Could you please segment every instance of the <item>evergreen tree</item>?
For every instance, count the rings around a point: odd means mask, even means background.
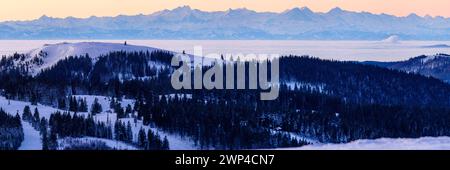
[[[42,138],[42,149],[45,150],[49,150],[49,144],[48,133],[48,129],[47,124],[45,118],[43,118],[41,119],[40,128],[40,133],[42,137],[41,140]]]
[[[22,125],[20,120],[20,116],[19,113],[16,113],[14,121],[16,121],[15,124],[19,125],[21,128]],[[4,113],[2,109],[0,107],[0,112],[3,112]]]
[[[132,113],[132,108],[130,104],[128,104],[126,108],[125,114],[126,113],[128,115]]]
[[[66,110],[67,109],[66,106],[67,108],[66,104],[66,100],[63,98],[62,98],[58,100],[58,109],[62,110]]]
[[[37,105],[38,101],[38,97],[36,92],[33,92],[31,95],[30,101],[31,105]]]
[[[39,126],[41,136],[45,129],[46,134],[48,131],[48,125],[47,120],[43,117],[40,121]]]
[[[118,141],[122,140],[120,138],[120,126],[119,128],[120,124],[120,120],[119,120],[115,122],[114,127],[114,139],[116,140],[120,140]]]
[[[86,99],[79,99],[78,104],[79,102],[78,109],[81,113],[82,112],[88,112],[88,109]]]
[[[155,150],[155,146],[154,148],[155,145],[154,134],[152,130],[150,129],[149,128],[147,135],[147,139],[148,137],[147,142],[147,150]]]
[[[25,106],[23,110],[23,114],[22,118],[24,121],[31,122],[32,118],[33,120],[32,116],[33,117],[29,106],[27,106],[29,105]]]
[[[49,150],[56,150],[58,146],[57,137],[56,129],[55,131],[54,128],[50,128],[50,135],[48,139],[47,145],[48,145]]]
[[[162,144],[162,150],[169,150],[169,142],[167,138],[167,136],[165,136]]]
[[[39,130],[40,126],[39,128],[40,124],[40,119],[41,121],[39,113],[38,108],[35,108],[33,116],[32,122],[31,122],[33,127],[38,130]]]
[[[100,103],[99,103],[97,98],[95,98],[94,102],[91,107],[91,114],[94,115],[102,112],[102,107]]]
[[[49,150],[49,143],[47,135],[47,130],[43,130],[42,137],[42,150]]]
[[[111,109],[115,109],[116,103],[115,99],[113,96],[110,101],[110,105],[109,105]]]
[[[139,120],[142,115],[139,114],[140,113],[140,109],[139,109],[141,101],[141,98],[138,98],[135,102],[133,109],[134,111],[138,112],[138,119],[139,117]]]
[[[126,141],[130,143],[134,142],[133,141],[133,137],[132,128],[130,123],[128,120],[127,124],[126,131],[127,136],[126,134],[127,138]]]
[[[12,116],[8,114],[5,112],[0,108],[0,150],[14,150],[18,149],[24,139],[23,128],[21,123],[21,119],[18,113],[16,116]]]
[[[39,112],[37,106],[34,111],[34,115],[32,116],[34,116],[34,120],[35,122],[39,122],[40,121],[40,117]]]
[[[157,150],[161,150],[162,148],[162,142],[159,134],[157,133],[159,132],[157,132],[154,137],[154,146],[155,144],[154,148]]]
[[[69,102],[70,100],[69,105],[69,111],[78,112],[78,107],[79,109],[78,101],[77,103],[76,97],[70,97]]]
[[[118,118],[126,118],[127,117],[124,111],[120,106],[120,104],[116,107],[115,111],[116,113]]]
[[[145,132],[144,129],[141,128],[139,131],[138,136],[138,146],[145,149],[147,146],[147,137]]]

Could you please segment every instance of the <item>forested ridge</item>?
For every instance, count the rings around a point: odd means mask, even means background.
[[[70,99],[61,96],[79,95],[83,94],[130,98],[137,101],[131,111],[137,114],[134,118],[142,121],[147,125],[155,125],[165,131],[192,138],[201,149],[245,149],[301,146],[309,143],[305,140],[293,138],[289,133],[293,133],[322,142],[340,143],[360,139],[371,139],[383,137],[413,137],[450,135],[450,85],[440,80],[419,75],[351,62],[332,61],[302,56],[285,56],[280,59],[280,74],[281,85],[279,98],[272,101],[259,101],[260,90],[174,90],[170,83],[170,74],[175,68],[168,65],[173,53],[162,51],[150,52],[115,52],[102,56],[94,63],[88,55],[68,57],[33,77],[28,75],[26,69],[11,65],[11,58],[2,58],[0,65],[0,87],[2,94],[8,98],[43,103],[57,107],[63,103],[70,103]],[[126,124],[116,124],[117,127],[124,127],[124,131],[117,140],[128,141]],[[79,136],[79,129],[72,132],[57,132],[69,136]],[[64,114],[56,114],[48,124],[55,127],[56,115],[68,119]],[[167,97],[168,94],[188,94],[192,97]],[[112,138],[114,132],[108,132],[100,137]],[[167,148],[163,145],[164,141],[160,140],[158,146],[161,150]],[[139,146],[149,148],[147,142],[140,142]],[[79,119],[73,115],[74,122]],[[141,139],[148,138],[142,135]]]
[[[19,148],[24,138],[23,130],[20,117],[19,115],[13,116],[9,115],[0,108],[0,150],[14,150]]]

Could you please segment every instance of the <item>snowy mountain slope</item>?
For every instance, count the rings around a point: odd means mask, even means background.
[[[70,147],[72,143],[86,143],[95,142],[97,141],[105,143],[108,147],[118,150],[137,150],[139,149],[129,144],[123,142],[106,139],[90,137],[74,138],[66,137],[68,138],[58,139],[58,146],[59,144],[58,150],[62,150],[67,147]]]
[[[169,141],[169,146],[171,150],[193,150],[197,148],[194,143],[194,142],[187,138],[180,137],[179,135],[167,133],[156,127],[145,126],[141,120],[135,121],[131,118],[124,118],[119,120],[126,123],[128,122],[132,125],[133,139],[135,141],[137,141],[137,134],[141,128],[147,131],[147,130],[151,129],[155,134],[157,133],[163,138],[166,136]],[[63,112],[65,111],[51,107],[39,104],[36,106],[31,105],[27,102],[12,100],[8,100],[4,97],[0,95],[0,106],[3,110],[12,115],[19,113],[21,116],[25,106],[30,106],[31,111],[34,111],[35,108],[38,108],[41,118],[44,117],[48,120],[50,117],[50,115],[58,111]],[[78,99],[86,99],[89,110],[92,105],[96,97],[102,106],[103,112],[94,116],[95,120],[106,123],[113,126],[117,119],[117,114],[113,113],[113,112],[109,105],[111,98],[103,96],[98,96],[80,95],[78,96],[74,96]],[[24,128],[24,132],[25,138],[22,144],[21,149],[26,150],[35,150],[42,146],[40,136],[38,131],[37,131],[26,122],[22,122]],[[129,103],[133,107],[135,101],[127,99],[122,99],[120,102],[122,107],[126,107]],[[86,116],[90,113],[84,112],[79,112],[78,115]],[[72,111],[71,114],[75,114]]]
[[[106,54],[110,52],[119,51],[134,52],[147,51],[151,52],[157,50],[156,48],[142,46],[138,46],[121,44],[113,43],[91,42],[82,42],[78,43],[68,43],[48,44],[36,49],[32,50],[27,53],[28,58],[23,62],[32,61],[37,58],[42,59],[42,63],[33,63],[35,67],[31,67],[31,71],[33,75],[37,74],[41,70],[50,67],[55,64],[60,60],[70,56],[77,56],[84,55],[88,54],[91,59],[95,62],[99,56]]]
[[[316,144],[295,148],[281,148],[281,150],[450,150],[450,137],[444,136],[442,137],[423,137],[414,139],[408,138],[383,138],[371,140],[359,140],[348,143],[340,144]]]
[[[405,61],[391,62],[364,62],[367,64],[375,65],[392,69],[399,70],[407,72],[416,73],[437,78],[450,83],[450,55],[446,54],[437,54],[435,55],[424,55],[416,57],[410,59]]]
[[[14,115],[17,113],[22,116],[23,110],[25,106],[30,106],[31,111],[35,111],[34,110],[36,107],[39,111],[41,118],[44,117],[48,120],[49,119],[51,114],[59,110],[57,109],[39,104],[37,106],[33,106],[28,102],[18,101],[12,100],[8,100],[4,97],[0,95],[0,108],[12,115]],[[40,133],[31,126],[31,124],[22,120],[22,124],[24,132],[24,140],[19,148],[19,150],[41,150],[42,148],[42,143]]]
[[[133,118],[121,118],[120,121],[127,123],[129,122],[132,126],[132,130],[134,135],[133,140],[137,142],[137,134],[141,128],[147,131],[150,129],[155,133],[158,133],[162,138],[167,137],[169,141],[169,146],[171,150],[189,150],[196,149],[193,142],[186,138],[183,138],[175,134],[171,134],[163,131],[155,127],[145,126],[141,120],[136,120],[135,122]],[[102,106],[103,112],[94,116],[94,119],[101,122],[106,122],[112,125],[117,121],[117,114],[112,112],[114,111],[109,107],[111,98],[103,96],[78,95],[77,95],[76,97],[79,99],[86,99],[89,109],[93,103],[96,97],[98,101]],[[129,103],[134,108],[134,100],[127,99],[123,99],[120,102],[122,107],[126,107]]]
[[[41,136],[39,132],[33,128],[29,122],[22,121],[22,123],[24,134],[24,140],[19,148],[19,150],[42,150],[42,143]]]
[[[162,137],[167,137],[169,141],[169,146],[171,150],[185,150],[196,149],[192,141],[186,138],[183,138],[175,134],[171,134],[163,131],[157,128],[158,127],[145,126],[141,120],[136,120],[135,122],[133,118],[121,118],[120,121],[127,123],[129,122],[132,126],[132,130],[134,135],[134,139],[133,140],[137,141],[137,134],[141,128],[147,131],[150,129],[154,132],[157,133]],[[111,98],[103,96],[79,95],[74,96],[78,99],[86,99],[89,109],[92,105],[96,97],[101,106],[102,104],[103,112],[94,116],[94,119],[101,122],[105,122],[113,126],[117,119],[117,114],[113,112],[112,108],[108,105],[110,104]],[[134,107],[134,100],[127,99],[123,99],[120,102],[122,107],[126,107],[128,104],[132,107]]]
[[[96,98],[101,106],[102,106],[104,112],[105,111],[111,111],[110,104],[111,98],[109,97],[104,96],[88,95],[73,95],[78,99],[85,99],[88,105],[88,110],[91,110],[92,105],[94,102]],[[122,100],[118,102],[122,104],[120,105],[123,107],[127,107],[125,106],[129,105],[132,107],[134,107],[134,102],[136,101],[129,99],[122,99]]]
[[[31,76],[35,76],[41,71],[54,65],[59,61],[71,56],[84,56],[88,55],[92,60],[93,64],[97,62],[98,58],[111,52],[123,51],[124,52],[143,52],[166,51],[166,50],[144,46],[139,46],[126,44],[99,42],[86,42],[70,43],[62,42],[64,43],[51,44],[47,44],[39,48],[34,49],[25,54],[25,57],[13,58],[14,65],[19,66],[25,67]],[[205,65],[209,65],[213,63],[218,58],[209,58],[197,56],[194,56],[190,54],[181,55],[182,60],[188,59],[191,60],[195,59],[202,62],[201,63]],[[149,64],[156,68],[161,68],[167,66],[157,62],[151,62],[147,64]],[[177,53],[168,51],[169,52],[175,55]],[[133,77],[136,78],[146,78],[144,77]]]
[[[357,140],[352,142],[341,144],[322,144],[324,143],[312,142],[315,144],[294,148],[277,148],[283,150],[450,150],[450,137],[443,136],[441,137],[424,137],[415,139],[399,138],[383,138],[371,140]],[[135,140],[136,140],[138,131],[142,128],[146,130],[150,129],[162,137],[167,136],[170,145],[170,149],[175,150],[189,150],[198,149],[190,139],[181,137],[177,135],[168,133],[156,127],[146,126],[143,125],[142,121],[135,121],[131,118],[124,118],[120,121],[126,122],[130,122]],[[90,106],[96,97],[104,109],[102,113],[96,115],[95,118],[97,121],[106,122],[109,124],[114,124],[118,117],[113,113],[108,112],[112,110],[109,107],[109,98],[102,96],[91,96],[85,95],[77,97],[86,99],[88,106]],[[27,122],[22,122],[23,125],[25,138],[22,145],[19,149],[24,150],[36,150],[40,149],[42,145],[39,133]],[[12,115],[17,111],[21,113],[23,108],[30,103],[19,101],[11,100],[8,102],[4,97],[0,97],[0,107]],[[104,142],[109,146],[113,148],[129,150],[134,150],[135,148],[127,144],[111,140],[88,137],[81,138],[75,138],[76,140],[83,141],[100,141]],[[38,108],[41,116],[48,118],[51,113],[58,110],[51,107],[42,105],[34,106],[30,105],[31,109]],[[128,103],[133,105],[133,100],[124,99],[122,105],[123,107]],[[64,139],[57,140],[60,144],[64,144]],[[84,115],[88,113],[77,113],[80,115]]]
[[[35,108],[38,108],[41,118],[44,117],[48,120],[51,114],[58,111],[63,111],[52,107],[39,104],[36,106],[31,105],[29,102],[18,101],[14,100],[7,100],[4,96],[0,96],[0,108],[1,108],[6,112],[12,115],[15,115],[16,113],[20,113],[18,114],[21,115],[25,106],[30,106],[30,110],[33,111],[34,111]]]

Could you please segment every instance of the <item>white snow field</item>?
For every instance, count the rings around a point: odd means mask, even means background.
[[[443,136],[441,137],[432,137],[410,138],[383,138],[370,140],[364,139],[342,144],[317,144],[309,145],[301,147],[293,148],[278,148],[281,150],[450,150],[450,137]]]
[[[42,143],[40,133],[32,127],[30,123],[23,121],[22,120],[22,124],[24,133],[24,140],[19,148],[19,150],[42,150]]]
[[[22,116],[22,113],[25,106],[30,106],[31,111],[34,112],[35,108],[38,108],[41,118],[44,117],[48,120],[51,114],[59,110],[48,106],[46,106],[39,104],[36,106],[31,105],[29,102],[18,101],[12,100],[7,100],[4,96],[0,96],[0,108],[1,108],[8,113],[12,115],[16,115],[16,113],[20,113],[18,114]]]
[[[107,139],[97,138],[91,137],[73,138],[67,137],[69,138],[58,139],[58,145],[59,145],[58,149],[61,150],[62,150],[69,145],[67,142],[67,141],[80,143],[86,143],[96,141],[104,142],[107,146],[118,150],[137,150],[139,149],[131,145],[127,144],[123,142]]]
[[[134,134],[133,140],[137,142],[137,135],[140,129],[142,128],[146,130],[151,129],[154,133],[158,133],[162,138],[166,137],[169,141],[169,146],[171,150],[193,150],[197,149],[193,141],[187,138],[180,137],[179,135],[167,133],[156,127],[145,126],[142,121],[135,121],[131,118],[124,118],[119,120],[126,123],[129,122],[132,126],[133,136]],[[64,111],[52,107],[39,104],[36,106],[31,105],[27,102],[12,100],[8,100],[4,97],[0,95],[0,107],[9,114],[14,115],[18,112],[21,116],[25,106],[29,105],[31,110],[33,113],[35,108],[38,108],[41,118],[44,117],[48,120],[50,117],[50,115],[58,111],[64,112]],[[95,115],[94,118],[95,120],[109,124],[113,127],[114,124],[117,120],[117,116],[109,106],[111,98],[103,96],[79,95],[74,96],[79,99],[86,99],[89,110],[93,103],[96,97],[97,98],[103,109],[102,113]],[[24,130],[24,134],[25,138],[20,149],[27,150],[32,150],[41,149],[42,146],[40,137],[39,132],[32,128],[30,124],[22,121],[23,126]],[[130,104],[133,108],[134,104],[134,100],[126,99],[122,99],[120,102],[123,108]],[[76,114],[86,116],[90,113],[85,112]],[[114,147],[119,149],[122,147]]]

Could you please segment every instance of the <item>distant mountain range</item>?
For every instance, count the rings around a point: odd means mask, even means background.
[[[416,57],[410,59],[405,61],[391,62],[372,62],[374,61],[365,62],[366,64],[375,65],[382,67],[413,73],[416,73],[440,79],[446,82],[450,83],[450,55],[444,54],[435,54],[437,55],[428,56],[424,55]]]
[[[421,17],[414,14],[404,17],[400,17],[384,14],[379,15],[366,12],[353,12],[335,8],[326,13],[314,12],[307,8],[296,8],[279,13],[267,12],[257,12],[247,9],[231,9],[226,11],[206,12],[185,6],[170,10],[165,10],[146,15],[104,17],[76,18],[72,17],[64,18],[54,18],[43,16],[37,20],[27,21],[9,21],[0,23],[0,39],[293,39],[316,40],[382,40],[395,34],[403,40],[450,40],[450,18],[425,16]]]

